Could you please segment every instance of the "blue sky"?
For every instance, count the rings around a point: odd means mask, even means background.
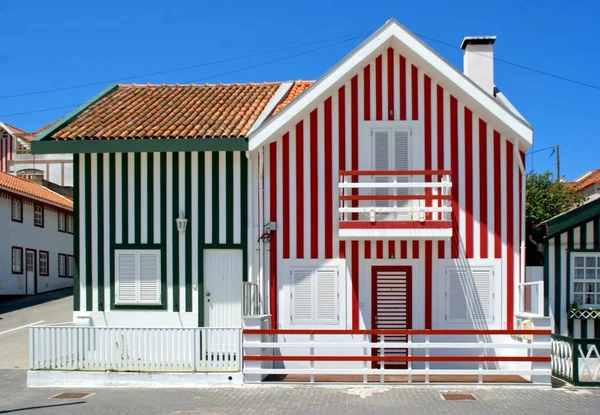
[[[219,82],[272,81],[296,79],[316,79],[389,18],[394,17],[414,32],[458,46],[465,35],[497,35],[496,57],[591,84],[600,85],[597,69],[600,63],[595,29],[600,12],[600,2],[593,0],[570,2],[567,8],[564,1],[549,0],[542,2],[504,0],[495,2],[467,1],[326,1],[260,1],[122,0],[82,1],[0,0],[0,96],[64,87],[177,68],[361,33],[359,38],[289,59],[229,74],[225,73],[336,43],[332,41],[266,55],[180,71],[133,79],[125,82],[182,83],[213,76],[200,82]],[[572,179],[586,171],[600,167],[599,89],[588,88],[547,77],[498,62],[495,67],[495,82],[534,127],[534,150],[559,143],[561,156],[561,173]],[[4,115],[83,103],[109,83],[51,93],[0,99],[0,119],[25,129],[33,130],[69,112],[69,108],[9,117]],[[539,171],[554,170],[555,162],[549,150],[527,157],[528,167]],[[462,51],[430,40],[423,39],[458,68],[462,68]]]

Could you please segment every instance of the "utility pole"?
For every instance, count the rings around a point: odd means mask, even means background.
[[[559,146],[558,144],[554,146],[556,155],[556,181],[559,182],[560,182],[560,163],[559,150]]]

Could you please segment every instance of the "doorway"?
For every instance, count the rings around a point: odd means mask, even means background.
[[[26,295],[32,295],[37,294],[37,264],[36,257],[37,259],[37,254],[36,250],[32,249],[26,249],[26,257],[25,261],[26,267]]]
[[[242,307],[243,251],[234,249],[211,249],[204,251],[204,305],[205,327],[228,328],[242,328]]]

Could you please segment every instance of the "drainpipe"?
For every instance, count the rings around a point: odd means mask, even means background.
[[[264,229],[264,146],[260,148],[258,155],[258,194],[257,227],[257,236],[256,240],[258,241],[258,236],[262,235],[262,229]],[[268,299],[267,293],[268,293],[264,279],[265,279],[264,273],[265,263],[265,250],[263,242],[258,242],[258,256],[259,270],[258,277],[259,289],[261,292],[261,304],[263,312],[264,314],[267,309]]]

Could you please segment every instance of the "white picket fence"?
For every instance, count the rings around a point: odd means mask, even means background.
[[[171,372],[236,372],[240,370],[241,346],[241,329],[231,328],[117,328],[58,326],[36,326],[30,328],[30,370],[75,370],[98,371]]]

